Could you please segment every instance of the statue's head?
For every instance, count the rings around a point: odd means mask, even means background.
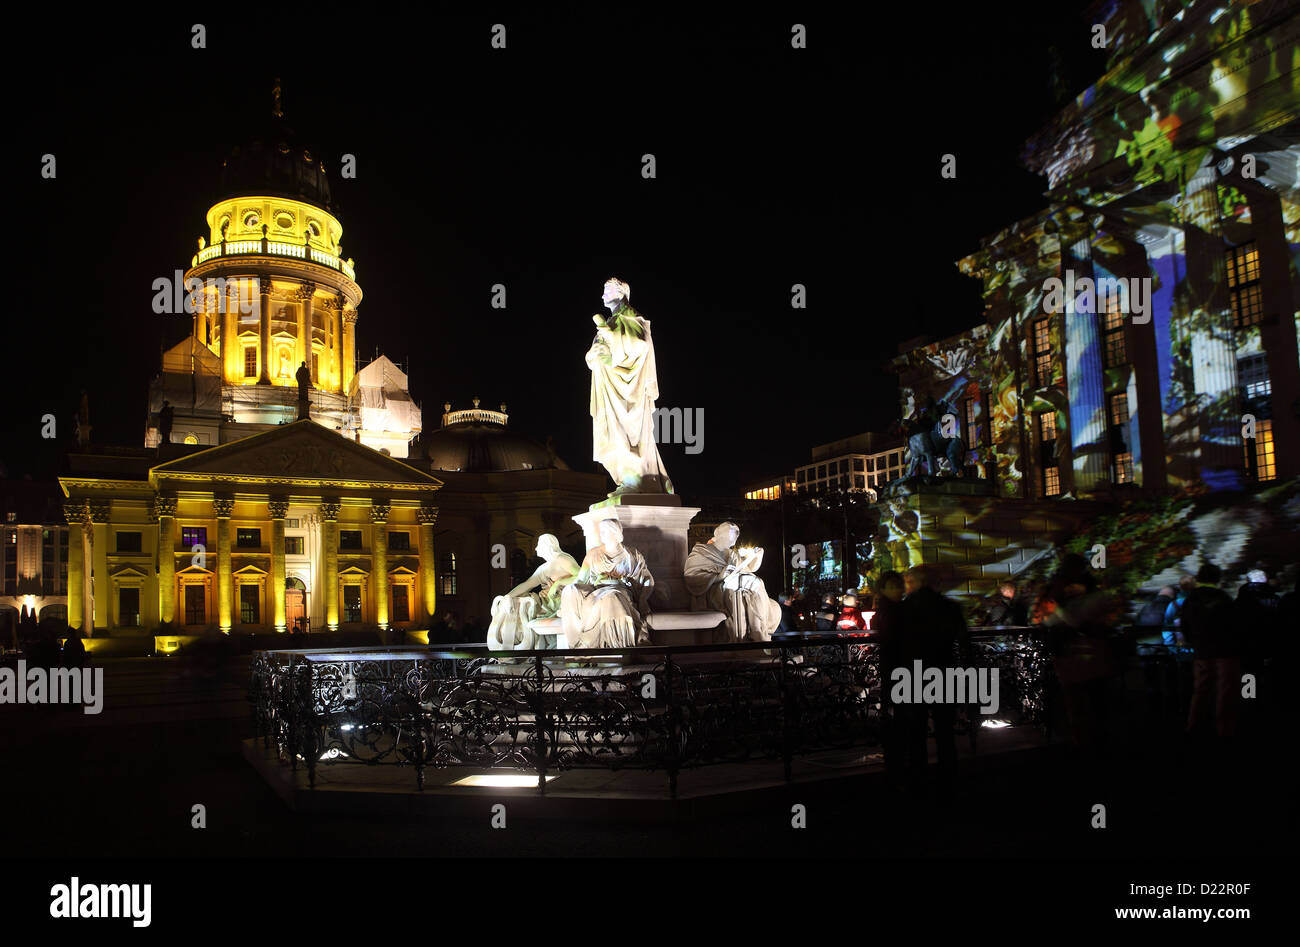
[[[615,277],[606,281],[604,285],[603,300],[606,306],[613,310],[620,301],[627,301],[630,297],[630,288],[628,284]]]
[[[724,522],[715,528],[713,540],[716,547],[723,550],[727,550],[733,547],[738,539],[740,530],[736,524],[731,522]]]
[[[623,529],[619,520],[615,518],[610,518],[600,521],[598,527],[598,534],[602,543],[608,545],[621,544],[623,540]]]
[[[551,534],[542,534],[538,540],[536,548],[536,554],[548,562],[560,555],[562,551],[557,538]]]

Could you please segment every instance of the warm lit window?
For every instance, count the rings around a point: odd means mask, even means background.
[[[1271,419],[1256,420],[1255,439],[1244,439],[1247,467],[1254,479],[1258,481],[1274,480],[1277,476],[1276,469],[1274,444],[1271,426]]]
[[[246,347],[244,351],[244,376],[248,378],[257,376],[257,353],[255,348],[251,347]]]
[[[197,436],[191,432],[184,437],[183,443],[187,445],[197,445],[199,442]]]
[[[1114,394],[1110,397],[1110,420],[1112,425],[1123,425],[1128,423],[1130,419],[1128,403],[1127,393],[1122,392]]]
[[[1134,481],[1133,464],[1131,453],[1125,452],[1116,455],[1115,462],[1115,479],[1116,483],[1130,483]]]
[[[1106,301],[1106,310],[1102,316],[1104,361],[1106,368],[1122,365],[1128,362],[1124,333],[1124,313],[1120,310],[1121,301],[1116,297],[1108,297]]]
[[[1056,466],[1049,466],[1044,469],[1044,496],[1055,496],[1060,494],[1060,483],[1059,468]]]
[[[196,545],[202,546],[206,549],[207,545],[206,532],[206,527],[183,526],[181,530],[182,545],[187,549],[191,549]]]
[[[1255,243],[1251,242],[1227,251],[1227,273],[1235,328],[1243,328],[1259,323],[1262,316],[1262,293],[1260,283],[1260,269],[1258,251]]]
[[[1040,438],[1040,442],[1045,443],[1051,442],[1056,439],[1057,435],[1055,412],[1051,411],[1041,412],[1038,416],[1038,423]]]
[[[965,403],[966,445],[968,449],[974,449],[978,447],[977,434],[977,420],[978,400],[970,397]]]
[[[1050,346],[1050,320],[1045,318],[1034,323],[1033,330],[1033,335],[1035,359],[1035,371],[1038,386],[1043,387],[1051,384],[1052,378],[1052,366]]]
[[[285,551],[286,555],[303,555],[305,543],[303,536],[289,536],[285,538]]]
[[[261,546],[260,535],[260,529],[252,528],[240,528],[236,530],[236,546],[239,548],[258,548]]]

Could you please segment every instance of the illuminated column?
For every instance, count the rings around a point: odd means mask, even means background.
[[[342,349],[342,317],[345,300],[340,295],[329,311],[331,323],[330,336],[330,362],[331,366],[328,384],[329,389],[333,391],[342,391],[341,377]]]
[[[273,499],[268,502],[268,510],[272,523],[272,562],[271,579],[273,590],[273,600],[275,632],[286,632],[285,579],[285,520],[289,504],[286,499]]]
[[[271,384],[270,326],[271,318],[271,280],[265,276],[259,276],[259,315],[260,337],[259,343],[260,355],[260,371],[259,384]]]
[[[439,510],[434,506],[421,506],[417,513],[417,517],[420,524],[419,535],[419,562],[420,580],[423,603],[423,613],[425,622],[431,625],[435,610],[436,598],[436,574],[434,550],[434,530]]]
[[[355,366],[355,327],[357,319],[356,309],[345,311],[343,318],[343,336],[342,343],[343,347],[342,364],[342,392],[345,396],[350,392]]]
[[[64,512],[69,528],[69,543],[67,593],[68,620],[70,629],[89,628],[84,622],[85,599],[83,585],[83,580],[86,569],[85,564],[86,543],[84,525],[87,515],[85,502],[68,500],[64,504]]]
[[[321,502],[323,558],[324,562],[325,604],[326,624],[329,631],[333,632],[338,630],[339,624],[338,592],[338,568],[337,549],[338,527],[337,522],[340,509],[339,500],[326,499]]]
[[[388,612],[387,537],[386,520],[390,511],[390,504],[384,500],[372,500],[371,515],[373,524],[372,559],[373,586],[376,604],[375,610],[376,622],[381,630],[388,630]]]
[[[216,576],[219,626],[222,633],[229,634],[232,628],[232,590],[230,518],[233,512],[234,502],[232,498],[214,498],[213,506],[217,521],[217,572]]]
[[[108,502],[92,502],[90,504],[90,517],[92,522],[93,542],[93,568],[92,577],[93,599],[93,615],[94,623],[91,627],[107,628],[109,619],[109,582],[107,566],[108,538],[107,531],[111,508]]]
[[[312,309],[315,286],[311,283],[303,283],[297,293],[297,299],[300,303],[297,327],[297,339],[293,369],[295,373],[302,363],[306,362],[310,369],[310,337],[312,321]]]
[[[238,296],[237,281],[232,281],[226,284],[226,293],[224,297],[224,311],[220,315],[222,326],[222,348],[223,370],[226,384],[241,384],[243,379],[242,353],[237,338],[238,315],[237,308],[239,303]]]
[[[160,614],[160,623],[171,624],[175,619],[175,542],[173,527],[177,503],[176,497],[158,496],[154,502],[154,512],[158,519],[158,583]]]

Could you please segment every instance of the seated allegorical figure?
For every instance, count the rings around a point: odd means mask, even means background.
[[[650,643],[645,617],[654,581],[642,553],[623,545],[623,525],[616,519],[604,519],[597,525],[601,544],[588,551],[575,581],[561,592],[560,617],[569,648],[596,648],[631,647]]]
[[[553,534],[541,534],[535,552],[545,561],[530,577],[504,595],[498,596],[493,600],[487,642],[491,650],[530,650],[539,647],[537,637],[529,625],[532,621],[550,619],[558,614],[562,590],[575,579],[580,567],[574,558],[561,550],[559,542]]]
[[[707,543],[697,543],[687,557],[684,568],[685,585],[692,596],[692,607],[696,609],[711,609],[724,612],[728,617],[723,626],[726,640],[768,641],[781,622],[780,604],[767,597],[764,582],[753,572],[761,566],[763,549],[757,548],[742,557],[735,547],[740,528],[734,523],[724,522],[715,529],[713,538]]]

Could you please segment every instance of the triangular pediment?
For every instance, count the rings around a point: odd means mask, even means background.
[[[337,487],[429,492],[442,487],[441,481],[417,469],[330,430],[312,420],[299,420],[255,435],[172,460],[150,470],[150,482],[156,486],[172,481],[178,486],[199,481],[239,483],[277,483],[324,487]]]

